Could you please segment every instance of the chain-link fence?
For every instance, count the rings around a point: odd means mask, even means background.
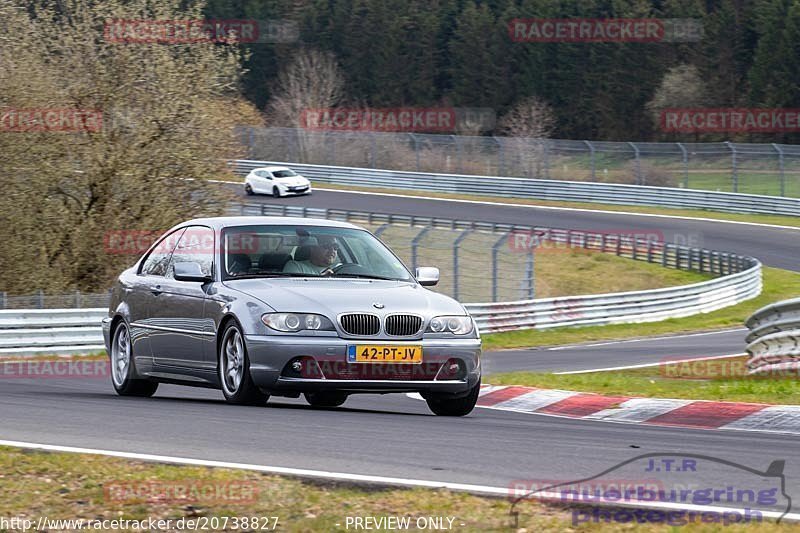
[[[781,196],[800,197],[800,145],[728,143],[659,143],[534,139],[490,136],[469,136],[399,133],[320,131],[286,128],[249,128],[241,128],[240,134],[249,151],[248,159],[426,172],[467,174],[661,186]]]
[[[86,293],[79,291],[74,291],[70,293],[56,294],[46,294],[41,290],[34,293],[26,295],[9,295],[5,292],[0,292],[0,309],[54,309],[107,307],[109,303],[110,292],[97,293]]]

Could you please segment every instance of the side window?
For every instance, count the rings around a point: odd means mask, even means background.
[[[271,177],[270,174],[266,171],[257,171],[256,174],[258,177],[265,178],[269,179]]]
[[[178,262],[195,262],[200,264],[202,271],[205,275],[211,275],[214,256],[215,245],[215,239],[214,232],[211,228],[200,226],[191,226],[186,229],[177,244],[172,254],[167,271],[167,276],[172,278],[173,272],[174,264]]]
[[[140,270],[140,274],[154,276],[164,276],[166,275],[170,259],[174,249],[183,233],[185,228],[181,228],[163,238],[151,251],[145,260]]]

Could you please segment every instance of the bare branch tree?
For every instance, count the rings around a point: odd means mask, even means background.
[[[517,164],[520,172],[529,177],[537,177],[541,175],[545,166],[545,154],[547,138],[552,134],[555,124],[554,113],[549,105],[536,96],[531,96],[515,104],[498,122],[498,131],[512,139],[506,140],[506,151],[511,162]]]

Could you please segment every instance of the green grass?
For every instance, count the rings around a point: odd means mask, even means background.
[[[23,517],[34,521],[34,529],[40,516],[55,519],[129,520],[172,519],[172,532],[178,519],[188,519],[236,517],[278,517],[277,530],[295,532],[326,531],[345,531],[346,517],[454,517],[453,531],[515,531],[522,533],[529,531],[557,532],[564,531],[662,531],[664,527],[656,524],[584,524],[573,527],[571,509],[530,500],[518,505],[519,521],[515,530],[509,500],[502,498],[485,498],[443,490],[367,488],[338,483],[304,481],[246,471],[147,463],[100,456],[42,452],[0,447],[0,518]],[[119,497],[120,492],[108,492],[113,498],[106,498],[103,487],[110,484],[131,488],[133,483],[148,483],[163,487],[199,483],[205,488],[230,487],[232,482],[239,488],[235,494],[250,494],[247,500],[222,503],[207,500],[178,502],[166,500],[149,502],[144,498]],[[789,530],[791,526],[767,522],[728,526],[725,531],[765,532]],[[720,526],[713,524],[689,524],[686,531],[717,532]]]
[[[767,377],[744,376],[746,357],[741,357],[636,369],[561,375],[548,373],[516,372],[491,375],[490,381],[494,385],[517,385],[598,393],[608,395],[619,395],[643,397],[745,402],[800,405],[800,381],[797,376]]]
[[[559,345],[669,334],[743,326],[745,319],[756,310],[768,304],[784,299],[800,296],[800,273],[765,267],[763,267],[764,285],[762,294],[758,297],[739,304],[709,313],[649,323],[565,328],[557,328],[550,330],[525,330],[483,335],[483,350],[493,350],[523,347]]]

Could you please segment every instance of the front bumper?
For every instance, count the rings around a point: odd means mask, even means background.
[[[481,346],[479,339],[431,339],[412,341],[372,340],[367,341],[332,337],[288,336],[277,335],[273,336],[245,336],[250,360],[250,372],[255,385],[267,391],[303,392],[325,390],[338,390],[352,392],[443,392],[456,394],[466,392],[479,382],[481,374],[480,358]],[[347,363],[347,346],[355,344],[382,344],[397,345],[422,345],[423,355],[422,365],[402,365],[358,363]],[[285,372],[287,364],[299,357],[313,358],[328,375],[295,375]],[[454,379],[434,370],[453,358],[459,361],[465,371]],[[351,378],[353,372],[348,370],[358,367],[372,371],[370,378]],[[426,377],[419,379],[422,366],[431,370]],[[414,370],[403,375],[404,369]],[[393,368],[399,368],[400,372],[394,372]]]

